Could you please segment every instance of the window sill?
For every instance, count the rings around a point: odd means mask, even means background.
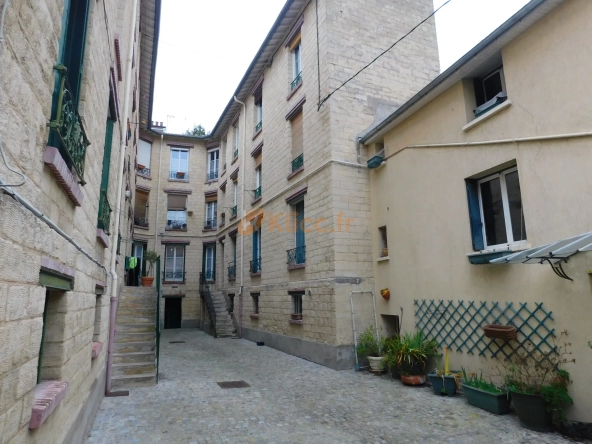
[[[504,102],[468,123],[464,126],[462,128],[463,131],[466,132],[470,130],[474,127],[478,125],[485,120],[507,108],[512,104],[511,100],[506,100]]]
[[[250,276],[253,277],[261,277],[261,271],[254,273],[250,273]]]
[[[237,215],[234,215],[230,216],[229,220],[231,221],[237,218]]]
[[[209,180],[208,180],[204,182],[205,185],[212,184],[212,183],[216,183],[218,182],[218,178],[215,179]]]
[[[289,323],[292,324],[299,325],[303,325],[303,320],[299,320],[289,319]]]
[[[169,178],[168,181],[169,182],[181,182],[188,183],[189,181],[189,179],[173,179]]]
[[[43,160],[55,177],[60,187],[62,188],[74,205],[81,207],[84,197],[81,187],[70,170],[67,166],[58,149],[50,146],[46,146],[43,158]]]
[[[526,250],[531,248],[531,244],[517,243],[515,244],[511,244],[504,248],[503,247],[483,250],[475,253],[468,253],[467,257],[470,263],[474,265],[479,265],[488,264],[491,260],[499,258],[513,254],[517,252]]]
[[[228,280],[230,282],[235,282],[236,278],[237,277],[230,277],[229,275]]]
[[[149,176],[136,172],[136,176],[149,180],[152,180],[151,176]]]
[[[238,156],[232,159],[234,160],[231,161],[231,165],[232,165],[238,160]]]
[[[250,314],[250,318],[254,320],[259,320],[259,314]]]
[[[183,285],[187,282],[185,280],[181,281],[169,281],[163,280],[162,284],[173,285]]]
[[[205,228],[201,231],[204,232],[216,232],[217,230],[217,228],[215,227],[211,228]]]
[[[165,228],[165,231],[176,232],[187,232],[187,229],[185,228],[186,229],[170,228]]]
[[[255,140],[262,132],[262,128],[261,128],[257,131],[256,131],[252,137],[252,140]]]
[[[287,176],[287,180],[289,180],[304,170],[304,166],[301,167],[297,169]]]
[[[97,240],[102,244],[104,248],[109,248],[110,244],[110,242],[109,238],[103,229],[97,229],[96,236]]]
[[[94,359],[98,357],[101,352],[103,348],[103,343],[101,342],[93,342],[91,355],[91,359]]]
[[[377,259],[377,263],[378,262],[388,261],[390,259],[389,256],[383,256],[385,257],[381,257]]]
[[[135,225],[134,223],[134,228],[136,229],[145,230],[149,230],[149,226],[143,226]]]
[[[288,100],[302,87],[303,83],[302,79],[287,96],[286,99],[287,100]]]
[[[32,409],[31,418],[29,424],[29,429],[38,429],[47,419],[68,393],[68,385],[70,384],[66,381],[56,380],[54,381],[46,381],[42,382],[35,387],[35,400]]]
[[[301,263],[303,264],[294,264],[288,265],[287,269],[290,271],[293,270],[302,269],[306,268],[306,263]]]
[[[260,195],[259,197],[251,201],[251,205],[253,205],[261,200],[262,198]]]

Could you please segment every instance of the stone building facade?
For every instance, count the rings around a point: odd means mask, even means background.
[[[160,4],[157,0],[136,1],[44,0],[32,2],[16,0],[1,2],[7,13],[2,44],[0,98],[1,142],[8,166],[0,161],[0,442],[5,443],[74,443],[83,441],[105,391],[110,295],[116,297],[124,281],[124,250],[132,238],[133,168],[139,133],[137,122],[149,115],[140,116],[140,58],[146,56],[153,63],[153,50],[143,51],[144,38],[153,42]],[[141,80],[151,82],[150,69]]]

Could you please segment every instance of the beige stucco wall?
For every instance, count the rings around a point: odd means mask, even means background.
[[[97,280],[112,285],[105,273],[55,232],[8,196],[0,192],[0,442],[55,443],[80,441],[104,392],[108,326],[109,296],[96,297],[95,286]],[[58,46],[61,33],[63,1],[43,0],[36,2],[12,1],[7,11],[4,44],[1,63],[2,77],[0,104],[2,111],[2,145],[9,163],[26,174],[28,183],[14,190],[27,199],[109,270],[112,250],[117,247],[117,235],[113,233],[114,221],[121,214],[121,235],[125,240],[131,237],[131,227],[126,216],[132,199],[122,199],[122,209],[111,214],[110,246],[106,249],[97,239],[97,218],[109,93],[110,66],[115,57],[113,33],[120,32],[123,63],[127,59],[131,29],[131,2],[122,5],[106,0],[107,18],[101,3],[90,2],[90,8],[79,110],[90,142],[86,156],[85,185],[81,187],[84,200],[81,207],[75,207],[42,159],[49,135],[46,124],[50,119],[54,81],[54,66],[58,58]],[[38,284],[42,256],[74,269],[74,290],[64,294],[49,318],[57,322],[47,326],[43,376],[69,381],[68,395],[39,429],[34,431],[28,429],[33,404],[44,312],[45,288]],[[108,197],[113,208],[117,199],[117,176],[120,172],[120,125],[116,123],[114,131]],[[1,164],[0,176],[4,182],[14,183],[18,178]],[[102,353],[91,361],[92,340],[104,343]],[[124,82],[118,82],[120,112],[124,101]],[[123,283],[123,259],[121,255],[117,269],[120,287]],[[137,113],[132,112],[130,99],[130,113],[120,121],[138,122]],[[137,77],[139,52],[136,46],[136,66],[132,75],[132,87]],[[131,139],[126,153],[126,165],[135,150]],[[111,36],[106,35],[105,20],[110,24]],[[123,182],[130,183],[130,176],[126,174]]]
[[[399,306],[404,308],[403,330],[415,329],[414,299],[471,300],[479,301],[543,303],[545,308],[553,313],[553,326],[557,332],[567,329],[577,363],[567,366],[575,383],[569,388],[575,405],[567,411],[570,419],[591,421],[589,371],[592,365],[592,353],[587,344],[592,335],[587,314],[592,308],[591,280],[588,273],[592,263],[591,253],[580,253],[563,266],[573,282],[558,278],[547,265],[471,265],[465,255],[473,252],[464,179],[509,162],[515,162],[518,168],[528,244],[533,247],[590,231],[592,215],[588,197],[592,191],[592,168],[587,160],[591,141],[590,137],[509,143],[487,143],[478,146],[409,148],[408,145],[480,141],[565,134],[590,131],[590,126],[583,116],[591,115],[592,106],[579,86],[585,82],[591,57],[590,49],[580,46],[592,17],[592,5],[587,1],[574,0],[566,2],[501,50],[510,106],[465,133],[461,130],[467,121],[463,84],[459,82],[383,137],[388,160],[385,166],[371,172],[373,254],[376,289],[390,288],[390,302],[378,297],[377,309],[380,314],[399,314]],[[475,356],[453,352],[450,366],[490,372],[490,367]],[[388,226],[389,260],[379,262],[378,226]]]

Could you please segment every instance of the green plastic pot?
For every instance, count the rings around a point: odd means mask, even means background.
[[[534,395],[511,391],[512,398],[516,412],[522,426],[530,430],[541,432],[548,432],[552,431],[552,412],[547,411],[547,405],[544,398],[538,395]]]
[[[454,376],[448,375],[443,377],[435,374],[429,374],[428,376],[435,394],[440,395],[454,396],[456,393],[456,382]]]
[[[511,397],[507,392],[505,393],[497,394],[478,389],[463,383],[462,387],[467,400],[468,404],[485,410],[495,414],[500,415],[509,413],[511,401]]]

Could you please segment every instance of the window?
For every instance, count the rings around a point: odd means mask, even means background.
[[[185,273],[184,274],[185,258],[185,245],[180,245],[176,246],[168,245],[165,248],[165,281],[184,281]]]
[[[208,152],[208,163],[207,180],[209,181],[214,180],[218,178],[219,155],[219,151],[218,149],[212,150]]]
[[[295,248],[287,251],[288,257],[288,266],[300,265],[305,264],[306,260],[305,232],[304,221],[304,201],[302,200],[294,204],[293,203],[293,208],[295,220]]]
[[[256,133],[262,129],[262,98],[260,95],[259,97],[255,99],[255,112],[256,122],[255,131]]]
[[[251,293],[253,306],[253,314],[259,314],[259,299],[260,293]]]
[[[251,260],[251,274],[257,274],[261,272],[261,227],[256,225],[253,235],[252,262]]]
[[[234,159],[238,158],[240,142],[240,136],[239,125],[238,120],[237,122],[234,126],[234,131],[235,141],[234,146],[233,159]]]
[[[186,230],[187,226],[186,204],[187,198],[185,195],[168,194],[167,199],[167,221],[166,230]]]
[[[299,36],[294,42],[291,47],[292,61],[292,75],[291,90],[293,90],[301,84],[302,80],[302,57],[301,40]]]
[[[206,212],[205,229],[212,229],[216,228],[217,224],[217,201],[206,202]]]
[[[506,245],[526,240],[526,233],[518,173],[517,168],[512,168],[479,180],[467,180],[467,188],[469,204],[469,210],[474,249],[479,250]]]
[[[136,189],[136,193],[134,213],[134,225],[145,228],[149,227],[148,217],[149,197],[149,193],[145,191]]]
[[[387,229],[386,225],[378,228],[379,232],[380,252],[380,257],[387,257],[388,255]]]
[[[233,261],[228,264],[228,276],[229,280],[234,280],[236,277],[236,262],[237,248],[236,237],[234,236],[230,236],[232,253],[232,260]]]
[[[294,172],[299,169],[303,167],[303,113],[301,112],[291,120],[291,132],[292,154],[292,162],[291,171]]]
[[[100,195],[97,227],[109,235],[110,225],[110,219],[111,207],[108,200],[108,192],[112,147],[113,129],[115,121],[109,118],[106,121],[104,149],[103,157],[102,174],[100,189]]]
[[[237,215],[237,211],[238,191],[238,185],[237,181],[233,181],[233,205],[231,217],[236,217]]]
[[[475,95],[477,108],[474,111],[475,117],[478,117],[503,102],[507,100],[504,72],[503,67],[499,67],[485,76],[475,79],[474,83],[475,87]]]
[[[171,148],[170,174],[169,179],[188,180],[188,150],[183,149]]]
[[[137,172],[142,175],[146,176],[150,176],[151,154],[152,144],[141,139],[140,139],[138,147],[137,168]]]
[[[204,246],[204,269],[205,277],[207,281],[215,281],[215,244],[208,244]]]
[[[292,304],[293,314],[298,315],[302,315],[302,300],[303,296],[302,292],[297,294],[292,294]]]
[[[228,308],[229,313],[231,313],[231,315],[234,311],[234,306],[235,294],[233,293],[229,293],[231,294],[228,294],[229,301]]]
[[[255,189],[253,193],[254,197],[254,200],[258,199],[261,197],[261,193],[262,189],[261,186],[261,166],[258,166],[255,170]]]

